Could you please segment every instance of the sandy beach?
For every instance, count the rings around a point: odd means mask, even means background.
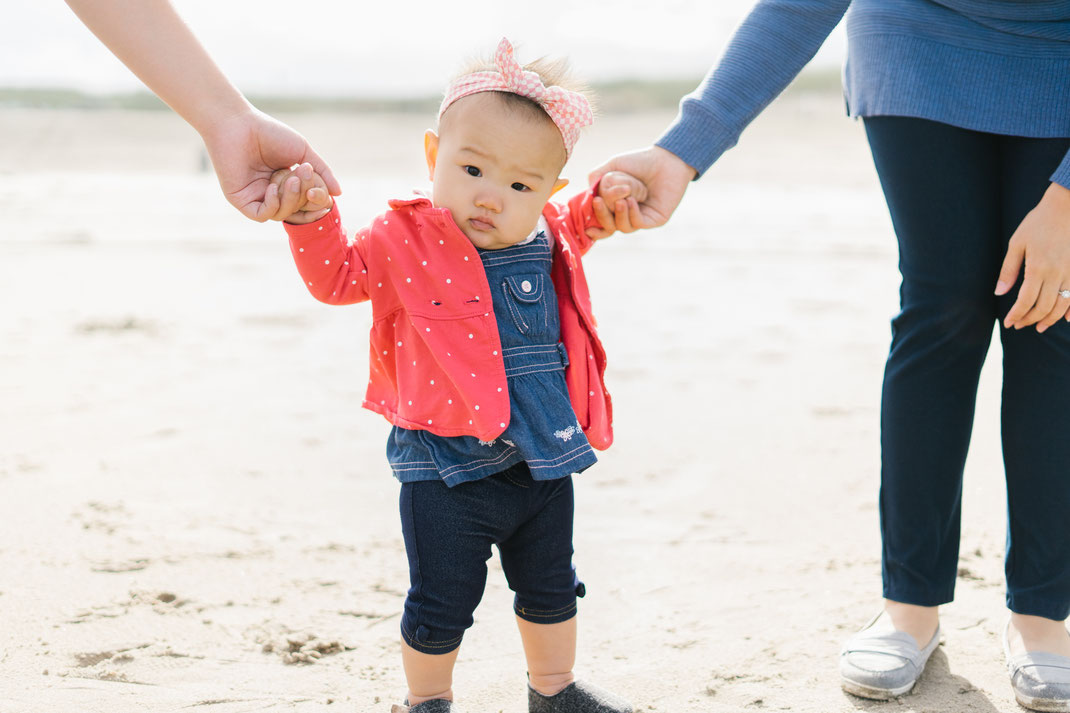
[[[396,639],[408,573],[397,516],[397,490],[383,455],[388,423],[359,407],[366,381],[368,306],[328,308],[309,297],[294,269],[281,227],[247,222],[222,199],[194,132],[168,112],[58,111],[0,108],[0,571],[0,713],[330,711],[385,713],[405,692]],[[608,386],[614,397],[616,444],[577,479],[576,565],[588,591],[580,606],[579,674],[629,697],[642,712],[796,711],[802,713],[1016,711],[1001,654],[1005,498],[998,437],[999,347],[995,342],[985,369],[965,487],[960,572],[956,601],[942,612],[945,638],[914,693],[887,703],[865,702],[840,691],[836,665],[841,642],[880,608],[880,550],[877,510],[880,382],[898,288],[894,239],[860,124],[847,120],[836,93],[795,93],[777,102],[689,194],[667,228],[611,238],[587,254],[585,265],[609,358]],[[300,114],[280,117],[309,137],[343,181],[342,213],[356,226],[423,181],[422,134],[429,116]],[[483,602],[461,650],[454,690],[468,713],[526,711],[524,665],[508,588],[495,559]],[[663,112],[603,117],[580,143],[565,173],[577,187],[606,156],[651,142],[673,117]]]

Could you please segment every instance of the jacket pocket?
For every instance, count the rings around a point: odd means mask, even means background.
[[[515,327],[521,334],[535,336],[549,329],[549,318],[545,296],[548,281],[545,275],[538,273],[505,276],[502,284],[503,296]]]

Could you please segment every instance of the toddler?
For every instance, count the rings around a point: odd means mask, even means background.
[[[503,38],[492,64],[460,76],[450,84],[439,112],[437,130],[425,133],[425,152],[432,183],[431,195],[391,201],[388,210],[347,241],[337,207],[309,165],[275,174],[273,184],[300,181],[303,206],[286,218],[293,256],[309,291],[326,304],[372,303],[370,374],[364,406],[385,416],[393,425],[386,449],[390,466],[401,485],[400,512],[411,578],[401,623],[401,648],[409,695],[394,712],[433,713],[459,710],[452,702],[452,671],[461,640],[484,591],[492,544],[497,546],[509,586],[515,593],[514,608],[527,662],[530,713],[626,713],[631,705],[573,676],[576,642],[576,599],[585,592],[572,564],[573,474],[587,469],[612,439],[610,398],[603,385],[605,355],[598,337],[580,257],[593,243],[587,232],[612,233],[610,205],[633,212],[646,193],[642,182],[616,172],[563,205],[548,200],[568,182],[558,177],[583,127],[592,123],[591,109],[583,94],[565,88],[559,66],[539,62],[522,69]]]

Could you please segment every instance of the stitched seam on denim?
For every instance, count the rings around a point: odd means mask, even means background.
[[[517,360],[527,358],[544,358],[549,355],[557,355],[560,362],[560,357],[556,348],[552,349],[542,349],[523,352],[519,352],[503,353],[503,359],[507,361],[512,360]]]
[[[493,465],[502,462],[515,453],[516,449],[510,446],[495,458],[491,458],[473,461],[448,467],[442,470],[441,473],[444,477],[477,469],[489,465]]]
[[[538,466],[533,466],[529,460],[528,467],[532,470],[546,470],[566,466],[575,460],[578,460],[588,453],[593,453],[590,445],[586,445],[582,452],[564,459],[555,458],[546,462],[546,465]]]
[[[557,463],[541,465],[529,466],[533,472],[543,470],[555,470],[568,465],[573,462],[582,458],[588,452],[584,452]],[[588,451],[593,452],[589,448]]]
[[[570,604],[564,606],[556,609],[545,610],[525,607],[513,607],[521,609],[525,612],[549,616],[561,613],[577,607],[577,603],[574,599]]]
[[[485,252],[481,254],[481,259],[484,264],[496,266],[535,260],[552,259],[553,248],[548,242],[540,242],[523,246],[512,246],[496,251],[492,255]]]
[[[552,247],[548,242],[539,241],[523,245],[515,245],[489,253],[485,251],[481,254],[481,259],[484,263],[505,264],[516,262],[528,261],[543,256],[552,255]]]
[[[515,300],[511,295],[507,285],[504,281],[501,286],[503,291],[506,303],[508,307],[514,323],[518,331],[525,335],[529,331],[529,327],[519,312],[519,308],[515,304]]]
[[[539,357],[551,354],[553,354],[558,351],[555,347],[552,349],[542,349],[520,352],[503,350],[503,359],[515,359],[525,357]]]
[[[437,472],[437,468],[432,465],[430,466],[423,466],[403,467],[391,466],[393,471],[396,473],[418,471],[428,471]]]
[[[506,378],[510,377],[526,375],[535,373],[556,372],[563,371],[564,367],[559,363],[528,365],[530,366],[508,368],[505,370]]]
[[[549,368],[536,368],[534,367],[526,369],[519,367],[513,370],[507,370],[506,374],[507,378],[529,375],[539,373],[550,373],[563,371],[563,367],[559,365],[541,365]]]
[[[537,354],[549,353],[558,350],[557,344],[544,344],[542,345],[527,345],[503,348],[502,352],[503,356]]]
[[[514,607],[515,612],[522,617],[543,618],[552,618],[564,615],[576,610],[578,606],[575,602],[569,607],[554,613],[538,613],[534,610],[527,609],[522,607]]]
[[[529,467],[535,462],[555,462],[580,451],[591,451],[591,443],[582,443],[570,451],[566,451],[560,455],[554,458],[532,458],[528,460]]]
[[[549,252],[545,254],[538,254],[530,256],[521,257],[510,260],[495,259],[491,260],[484,260],[483,264],[485,268],[491,268],[500,267],[512,264],[518,264],[524,262],[531,262],[544,263],[553,261]]]
[[[516,353],[503,355],[503,361],[507,366],[517,362],[521,362],[521,366],[528,362],[534,361],[545,360],[549,358],[554,358],[558,363],[562,362],[560,355],[556,350],[550,351],[545,351],[531,352],[519,354]]]
[[[420,641],[413,636],[402,625],[401,629],[407,643],[414,648],[421,648],[430,649],[452,647],[457,645],[463,637],[463,633],[453,639],[443,642],[439,642],[432,644],[425,643]]]
[[[534,306],[545,301],[542,294],[544,289],[544,275],[540,273],[533,274],[511,275],[505,276],[505,283],[508,284],[508,290],[513,298],[517,301],[525,305]],[[523,285],[524,281],[529,281],[529,291],[524,292]],[[531,279],[535,280],[535,285],[530,284]],[[517,285],[518,279],[522,283]]]
[[[561,359],[556,359],[551,362],[541,361],[537,361],[540,359],[546,359],[546,354],[525,354],[531,361],[524,364],[505,365],[506,370],[511,369],[520,369],[538,366],[551,366],[555,365],[559,368],[565,368],[561,363]],[[523,361],[518,359],[511,359],[507,361]]]
[[[532,347],[515,347],[502,350],[502,354],[507,376],[515,374],[516,370],[546,366],[553,366],[556,370],[565,369],[565,362],[559,346],[555,345],[540,345]],[[517,365],[509,363],[514,361],[530,362]],[[552,355],[552,361],[544,361],[542,360]]]
[[[474,469],[463,473],[456,474],[441,477],[441,482],[445,483],[448,487],[453,487],[460,484],[478,481],[494,475],[501,470],[501,463]],[[510,465],[514,464],[522,461],[518,459],[513,461]],[[511,458],[517,458],[518,453],[514,452]]]
[[[391,463],[391,465],[401,465],[405,466],[414,465],[434,465],[434,461],[396,461]]]

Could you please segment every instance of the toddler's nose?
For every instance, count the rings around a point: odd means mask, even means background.
[[[501,212],[502,202],[500,195],[493,191],[488,191],[482,192],[476,196],[475,204],[477,207],[497,213]]]

